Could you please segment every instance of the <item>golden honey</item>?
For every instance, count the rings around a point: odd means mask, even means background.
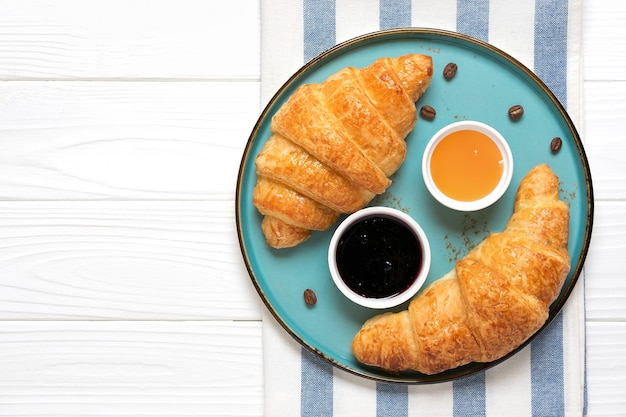
[[[498,184],[503,173],[503,157],[498,147],[486,134],[473,130],[459,130],[444,137],[436,146],[432,154],[430,168],[433,181],[439,190],[449,198],[460,201],[476,201],[486,196],[494,190]]]

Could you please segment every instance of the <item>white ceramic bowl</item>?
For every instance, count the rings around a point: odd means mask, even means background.
[[[441,129],[431,138],[424,151],[422,163],[422,171],[425,184],[432,196],[443,205],[458,211],[475,211],[486,208],[496,202],[506,191],[510,184],[513,172],[513,157],[508,144],[502,135],[494,128],[486,124],[475,121],[460,121],[446,126]],[[490,193],[483,197],[472,201],[460,201],[450,197],[442,192],[437,186],[433,180],[431,169],[431,159],[434,151],[437,146],[444,138],[453,133],[461,130],[471,130],[479,132],[490,138],[497,146],[502,156],[502,163],[503,167],[502,174],[499,181]]]
[[[404,212],[388,207],[368,207],[350,215],[337,227],[331,239],[328,252],[328,263],[332,278],[338,289],[350,300],[365,307],[376,309],[390,308],[401,304],[410,299],[417,293],[424,283],[429,272],[431,261],[431,252],[427,237],[423,230],[413,218]],[[408,278],[410,285],[396,294],[376,298],[363,295],[352,290],[344,280],[341,275],[337,259],[338,247],[345,233],[354,225],[375,217],[390,218],[404,226],[418,241],[421,260],[415,276]]]

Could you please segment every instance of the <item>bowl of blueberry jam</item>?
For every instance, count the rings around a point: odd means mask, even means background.
[[[423,285],[430,269],[431,255],[428,239],[420,225],[407,213],[388,207],[369,207],[351,214],[336,229],[331,239],[328,252],[328,263],[332,278],[338,289],[350,300],[365,307],[379,309],[395,307],[411,299]]]

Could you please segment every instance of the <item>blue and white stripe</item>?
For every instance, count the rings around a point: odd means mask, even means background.
[[[578,0],[536,0],[532,2],[510,2],[506,0],[443,0],[436,2],[421,0],[303,0],[301,6],[294,6],[292,1],[266,0],[264,13],[280,12],[281,3],[290,8],[285,22],[301,22],[301,33],[282,33],[302,55],[284,63],[275,80],[264,81],[267,93],[275,91],[283,80],[302,64],[334,45],[351,37],[376,30],[407,26],[436,27],[464,33],[502,47],[535,71],[566,107],[571,96],[568,91],[568,42],[569,24],[573,7],[579,14],[581,5]],[[410,417],[424,415],[482,416],[501,415],[563,416],[580,409],[569,404],[567,399],[579,399],[579,393],[568,393],[565,379],[564,312],[526,349],[499,366],[457,381],[431,386],[415,386],[367,381],[336,369],[330,364],[303,348],[297,346],[300,378],[298,410],[282,409],[279,404],[266,404],[267,415],[335,416],[366,415],[381,417]],[[273,392],[274,382],[266,384],[266,401],[286,396]],[[264,56],[276,38],[270,33],[263,43]],[[506,378],[511,371],[518,375],[518,380],[512,382]],[[518,50],[514,53],[507,45],[514,45]],[[263,66],[262,71],[269,71],[269,66]],[[360,398],[355,405],[354,396]],[[518,390],[512,396],[511,389]],[[343,400],[349,397],[350,404]]]

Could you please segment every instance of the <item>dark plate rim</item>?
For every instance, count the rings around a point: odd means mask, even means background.
[[[533,341],[560,313],[575,287],[584,265],[588,253],[593,226],[594,214],[594,199],[591,173],[587,157],[581,140],[577,130],[568,113],[555,95],[539,77],[513,56],[486,42],[468,35],[441,29],[417,27],[409,27],[375,31],[358,36],[336,45],[306,63],[298,70],[281,86],[264,107],[250,135],[245,147],[238,172],[235,196],[235,217],[239,246],[249,276],[264,305],[285,331],[305,348],[329,362],[334,366],[358,376],[375,381],[408,384],[427,384],[452,381],[491,368],[513,356]],[[426,375],[421,379],[409,379],[391,374],[385,375],[376,375],[365,373],[347,366],[331,358],[307,342],[287,325],[274,308],[266,296],[250,264],[246,248],[243,240],[241,207],[240,203],[243,174],[249,159],[250,150],[263,122],[278,100],[303,74],[338,53],[350,50],[368,41],[376,41],[404,36],[409,37],[431,36],[456,39],[485,49],[514,65],[533,81],[550,99],[567,125],[574,139],[582,163],[587,190],[587,220],[581,253],[568,285],[562,291],[562,295],[556,303],[551,306],[548,318],[542,327],[520,346],[500,359],[486,363],[472,363],[470,368],[466,365],[434,375]]]

